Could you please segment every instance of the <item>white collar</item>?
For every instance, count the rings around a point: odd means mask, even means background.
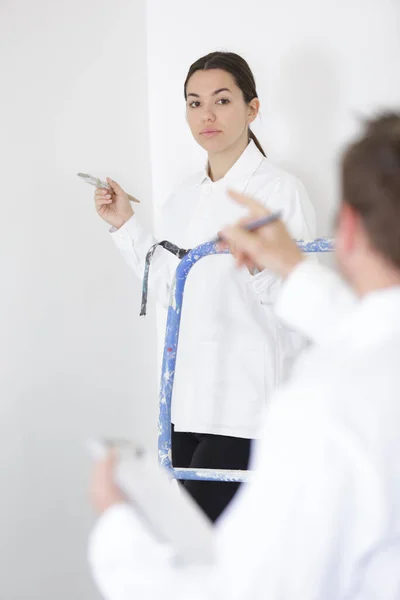
[[[368,345],[377,339],[393,335],[394,338],[400,337],[400,286],[393,286],[389,288],[377,290],[368,294],[360,300],[355,309],[344,321],[338,328],[334,336],[335,339],[343,337],[350,341],[352,346]]]
[[[265,158],[256,146],[253,140],[251,140],[244,151],[222,179],[221,179],[213,183],[208,175],[208,163],[206,166],[199,174],[199,178],[196,185],[201,185],[205,183],[212,184],[217,184],[221,182],[225,185],[231,187],[233,186],[244,191],[248,182]]]

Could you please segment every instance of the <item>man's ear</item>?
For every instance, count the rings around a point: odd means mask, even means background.
[[[354,208],[344,201],[343,201],[340,207],[337,219],[337,229],[336,238],[341,247],[346,253],[352,251],[355,245],[356,236],[360,223],[360,218]]]

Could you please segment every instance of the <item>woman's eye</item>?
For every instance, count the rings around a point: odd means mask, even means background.
[[[222,98],[218,100],[217,103],[220,104],[224,105],[225,104],[229,104],[230,100],[226,98]]]
[[[200,106],[200,102],[198,101],[194,101],[192,102],[188,105],[192,108],[195,108],[199,106]]]

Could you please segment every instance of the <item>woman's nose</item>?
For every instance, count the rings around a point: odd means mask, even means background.
[[[204,112],[203,110],[202,118],[204,122],[213,122],[215,119],[215,115],[213,111],[212,111],[210,107],[204,107]]]

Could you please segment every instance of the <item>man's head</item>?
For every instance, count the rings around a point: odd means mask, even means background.
[[[367,123],[363,135],[352,144],[345,153],[342,160],[342,203],[339,211],[336,240],[336,254],[340,269],[356,290],[361,294],[386,286],[400,284],[400,113],[387,113]]]
[[[400,285],[400,113],[387,113],[366,124],[364,134],[352,144],[342,156],[342,201],[337,218],[336,255],[340,269],[353,288],[360,296],[378,289]],[[270,269],[285,278],[303,261],[304,257],[282,222],[278,221],[251,233],[244,230],[242,221],[235,227],[227,228],[220,234],[225,244],[235,248],[238,265],[245,264],[251,270],[256,266],[259,270]],[[249,221],[262,218],[270,212],[255,199],[232,192],[231,197],[249,209]]]

